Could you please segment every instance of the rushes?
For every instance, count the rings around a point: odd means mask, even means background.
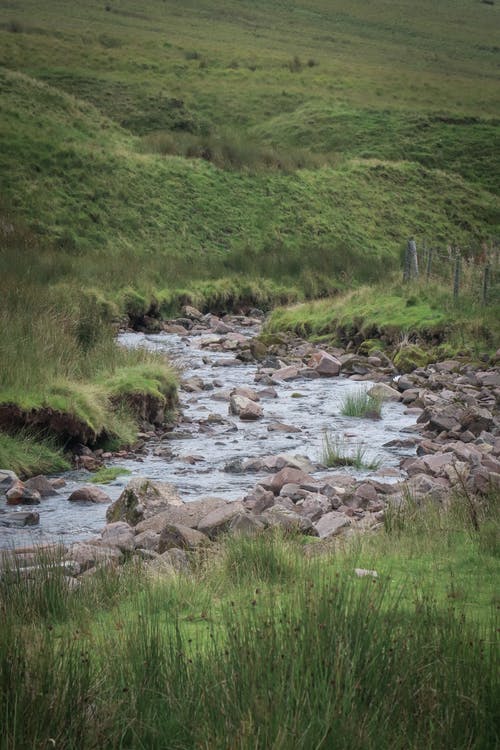
[[[362,418],[381,419],[381,400],[370,395],[364,389],[360,389],[352,394],[347,394],[343,401],[341,409],[341,414],[345,416]]]
[[[322,455],[321,461],[326,467],[330,468],[344,466],[351,466],[357,469],[377,470],[380,466],[380,460],[367,458],[366,449],[362,444],[358,443],[354,447],[343,438],[337,435],[333,436],[326,431],[323,436]]]

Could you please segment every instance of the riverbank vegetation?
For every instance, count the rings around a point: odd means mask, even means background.
[[[192,572],[161,577],[131,563],[84,577],[76,589],[52,566],[58,559],[45,552],[44,570],[27,578],[5,568],[1,576],[0,690],[2,748],[41,746],[131,748],[266,747],[295,749],[328,746],[331,738],[337,748],[453,748],[472,750],[493,747],[500,739],[495,721],[498,693],[495,635],[498,598],[493,586],[498,569],[498,496],[483,500],[455,498],[447,508],[437,504],[419,505],[410,502],[387,516],[385,529],[335,544],[270,534],[222,540],[215,551],[191,558]],[[474,503],[475,523],[471,521],[470,502]]]

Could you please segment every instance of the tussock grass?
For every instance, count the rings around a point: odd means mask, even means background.
[[[191,576],[151,577],[135,565],[89,577],[78,590],[68,590],[63,571],[53,567],[58,556],[46,557],[39,578],[16,577],[14,568],[1,577],[0,687],[3,747],[28,747],[53,739],[60,745],[85,749],[101,744],[107,747],[229,747],[237,736],[240,748],[255,748],[256,732],[262,747],[310,748],[334,738],[336,748],[433,747],[493,748],[499,739],[494,720],[496,707],[495,626],[491,609],[498,558],[482,548],[463,501],[457,498],[453,506],[423,509],[408,505],[399,526],[312,558],[304,557],[300,541],[276,536],[222,541],[218,553],[197,564]],[[481,505],[480,527],[498,526],[498,501]],[[376,568],[380,578],[356,579],[353,567]]]
[[[351,466],[358,469],[376,470],[380,465],[380,461],[373,459],[368,459],[366,447],[358,443],[354,446],[345,439],[337,435],[333,436],[325,430],[322,441],[322,452],[320,460],[326,467],[331,468],[342,466]]]
[[[356,392],[347,394],[342,401],[340,413],[345,416],[360,418],[380,419],[382,412],[382,400],[367,393],[366,389],[360,388]]]

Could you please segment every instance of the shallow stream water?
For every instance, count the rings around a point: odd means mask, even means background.
[[[277,398],[260,400],[265,416],[256,422],[244,422],[228,414],[229,392],[234,387],[250,387],[258,391],[263,387],[254,381],[257,365],[235,361],[231,352],[210,351],[199,347],[205,335],[183,337],[173,334],[156,334],[124,333],[119,336],[120,344],[129,347],[142,346],[165,353],[182,369],[184,379],[197,375],[208,389],[198,393],[179,392],[184,419],[169,436],[148,441],[145,454],[132,459],[110,461],[108,465],[119,465],[132,472],[101,488],[115,500],[132,476],[143,476],[176,485],[183,500],[189,500],[210,495],[236,500],[249,492],[263,474],[254,472],[234,473],[224,470],[232,459],[247,459],[279,454],[307,456],[313,463],[320,463],[325,430],[344,441],[352,454],[361,446],[365,461],[375,460],[381,464],[377,471],[338,469],[343,473],[348,472],[359,478],[375,474],[384,482],[397,481],[396,470],[402,456],[414,453],[414,448],[398,448],[385,446],[391,440],[408,438],[406,431],[415,423],[415,415],[405,413],[405,407],[394,402],[383,404],[381,420],[348,418],[340,415],[341,404],[346,394],[371,385],[340,377],[297,380],[276,385]],[[66,543],[97,535],[105,523],[106,505],[68,503],[67,497],[91,478],[87,471],[72,471],[62,475],[68,481],[65,487],[33,508],[40,514],[40,524],[34,527],[0,528],[0,547],[16,547],[59,541]],[[299,428],[300,432],[288,433],[267,430],[276,421]],[[30,506],[7,506],[0,500],[0,510],[29,510]],[[172,457],[154,455],[156,451],[171,448]],[[256,329],[242,327],[240,334],[254,336]],[[331,474],[335,471],[322,469],[317,475]]]

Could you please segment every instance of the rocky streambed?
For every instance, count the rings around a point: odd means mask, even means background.
[[[106,486],[89,485],[90,472],[82,468],[62,476],[21,483],[12,475],[0,472],[0,547],[15,548],[58,542],[72,571],[92,570],[99,560],[118,561],[136,553],[159,565],[189,564],[178,551],[210,543],[222,532],[252,533],[270,526],[280,526],[323,538],[378,528],[388,505],[399,505],[409,493],[418,500],[427,496],[443,501],[454,486],[480,493],[500,483],[500,374],[494,364],[475,366],[453,361],[441,362],[400,377],[390,360],[380,351],[368,357],[336,348],[326,350],[299,339],[278,337],[264,344],[255,336],[260,332],[261,318],[248,316],[204,316],[188,307],[184,317],[168,323],[156,334],[124,332],[119,337],[124,346],[144,346],[170,355],[182,370],[181,416],[175,428],[166,433],[145,424],[138,449],[115,456],[104,456],[108,465],[119,465],[131,473]],[[339,412],[346,395],[362,389],[374,389],[383,400],[381,419],[346,417]],[[325,467],[324,434],[328,434],[339,452],[358,457],[365,466]],[[79,465],[93,468],[103,457],[84,450]]]

